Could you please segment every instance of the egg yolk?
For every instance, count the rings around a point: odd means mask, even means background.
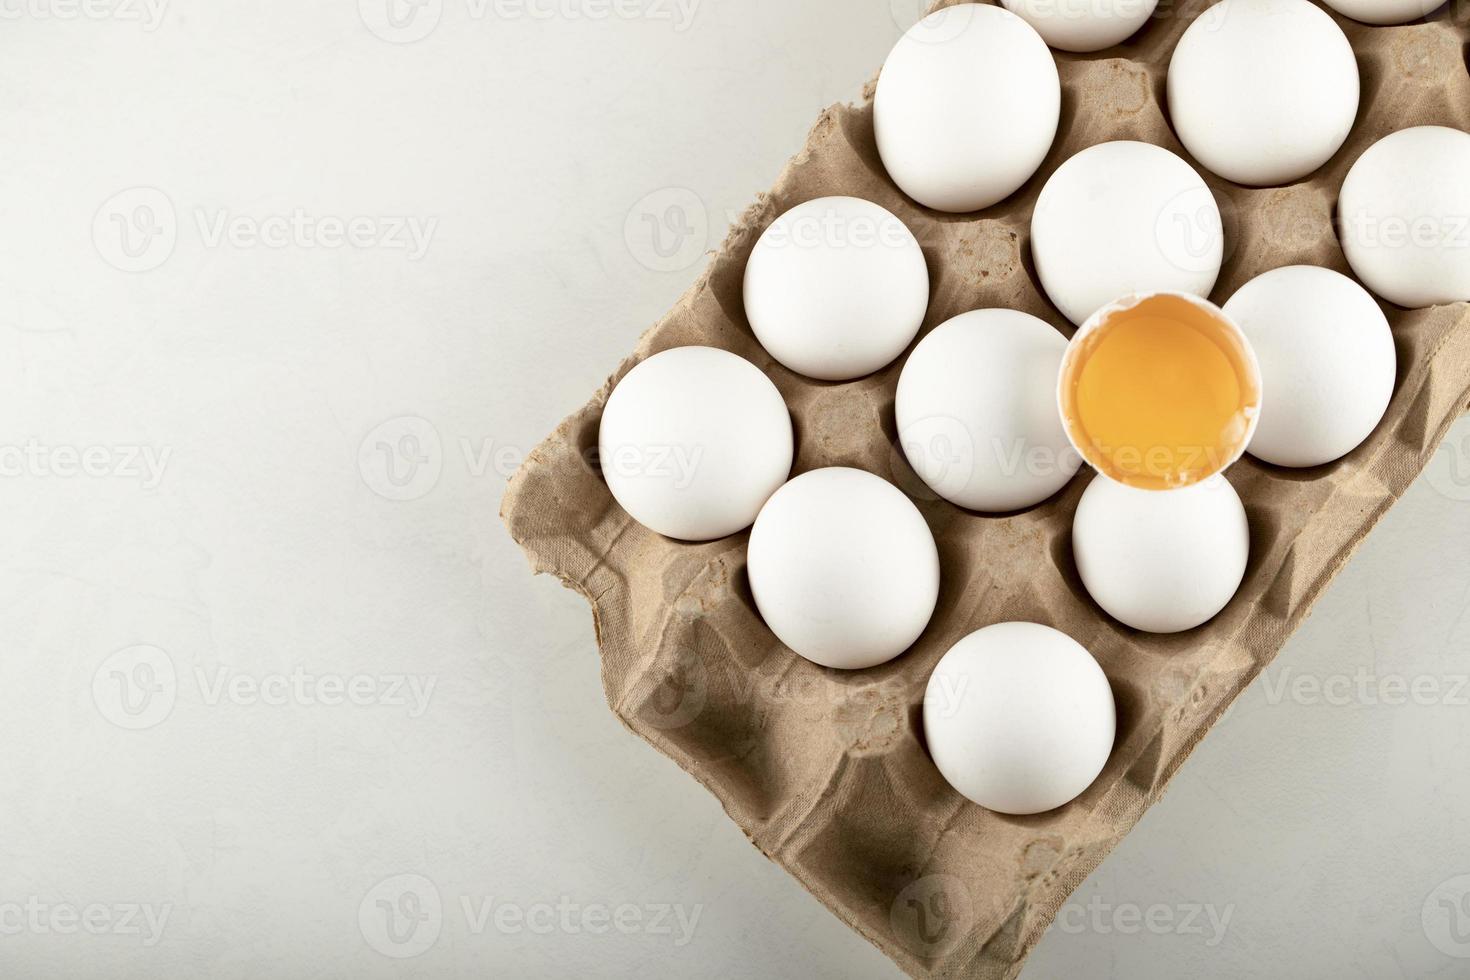
[[[1062,415],[1085,459],[1103,473],[1127,485],[1147,489],[1166,489],[1194,484],[1220,471],[1242,451],[1260,402],[1258,378],[1238,330],[1211,309],[1178,296],[1158,295],[1116,309],[1076,344],[1065,360],[1061,385]]]

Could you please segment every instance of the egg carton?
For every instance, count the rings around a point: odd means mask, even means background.
[[[1385,418],[1366,442],[1338,462],[1304,471],[1271,467],[1247,457],[1227,471],[1250,516],[1252,556],[1237,596],[1211,623],[1178,636],[1141,634],[1110,619],[1088,596],[1072,563],[1070,521],[1089,476],[1080,473],[1059,495],[1022,513],[996,516],[968,512],[937,498],[911,471],[896,440],[893,399],[904,357],[872,376],[848,383],[818,383],[781,367],[756,342],[742,309],[742,272],[755,239],[776,216],[806,200],[836,194],[868,198],[898,215],[919,238],[930,270],[932,299],[920,335],[965,310],[1004,306],[1037,315],[1070,337],[1073,329],[1043,295],[1028,252],[1029,219],[1040,188],[1061,162],[1094,143],[1125,139],[1155,142],[1190,161],[1211,186],[1224,218],[1227,257],[1212,299],[1221,303],[1251,277],[1284,264],[1318,264],[1351,275],[1334,231],[1336,195],[1351,163],[1382,135],[1430,123],[1470,131],[1470,0],[1408,26],[1370,27],[1333,15],[1353,44],[1363,80],[1360,114],[1344,148],[1309,178],[1280,188],[1249,189],[1214,178],[1188,155],[1170,128],[1163,95],[1170,52],[1207,0],[1164,1],[1150,23],[1123,45],[1087,56],[1055,52],[1063,89],[1060,131],[1040,171],[1016,194],[978,214],[952,215],[925,210],[897,191],[876,154],[870,84],[861,103],[827,108],[772,189],[745,212],[704,273],[598,392],[532,453],[506,490],[502,515],[536,571],[552,573],[591,602],[607,699],[621,721],[709,788],[754,845],[913,977],[1013,977],[1068,896],[1136,823],[1213,724],[1271,660],[1363,538],[1428,462],[1453,421],[1470,403],[1470,303],[1409,311],[1385,305],[1398,353],[1397,385]],[[856,673],[821,669],[777,642],[756,611],[745,572],[747,533],[700,544],[674,542],[636,524],[614,501],[594,461],[600,413],[613,386],[638,360],[691,343],[725,348],[763,368],[792,411],[797,450],[793,474],[835,465],[863,468],[891,480],[914,499],[934,533],[942,563],[941,594],[930,626],[908,653],[885,665]],[[1038,621],[1070,634],[1095,654],[1113,684],[1118,712],[1117,745],[1102,775],[1077,800],[1053,812],[1023,818],[992,813],[963,799],[942,779],[923,747],[920,712],[926,679],[947,648],[976,628],[1006,620]]]

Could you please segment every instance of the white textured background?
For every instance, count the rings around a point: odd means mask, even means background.
[[[0,974],[8,978],[752,976],[889,977],[894,969],[750,847],[704,791],[622,728],[603,704],[587,606],[549,579],[534,580],[496,517],[505,477],[564,414],[580,404],[693,278],[730,218],[770,183],[823,104],[854,97],[916,10],[916,0],[469,0],[422,0],[395,24],[377,0],[6,0],[0,6],[0,539]],[[1075,897],[1032,958],[1026,977],[1470,977],[1470,672],[1470,422],[1465,424],[1322,601],[1313,618],[1179,775],[1168,797]]]

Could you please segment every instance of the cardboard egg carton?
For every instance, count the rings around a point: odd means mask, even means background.
[[[1064,94],[1058,138],[1038,173],[1017,194],[980,213],[948,216],[907,200],[886,175],[875,148],[871,100],[826,109],[773,188],[745,213],[705,272],[591,399],[558,427],[510,481],[502,516],[538,572],[551,572],[592,604],[607,699],[622,722],[708,787],[754,844],[913,977],[1013,977],[1068,896],[1136,823],[1222,712],[1274,657],[1357,545],[1418,474],[1470,399],[1470,303],[1408,311],[1385,305],[1397,344],[1398,374],[1389,412],[1369,440],[1339,462],[1303,471],[1267,466],[1247,457],[1227,471],[1250,515],[1252,552],[1243,585],[1225,611],[1201,628],[1173,636],[1140,634],[1112,620],[1087,596],[1072,562],[1069,527],[1089,472],[1037,508],[1002,516],[972,514],[939,499],[913,474],[896,443],[893,396],[906,355],[873,376],[849,383],[820,383],[783,369],[755,341],[742,309],[742,279],[747,255],[763,228],[788,208],[821,195],[854,195],[875,201],[905,220],[923,246],[931,277],[931,301],[920,336],[957,313],[1006,306],[1038,315],[1070,337],[1073,329],[1041,293],[1028,251],[1029,216],[1045,179],[1068,157],[1095,143],[1128,138],[1160,144],[1195,164],[1168,125],[1164,94],[1169,53],[1206,0],[1164,1],[1154,18],[1126,44],[1092,55],[1056,54]],[[942,562],[941,594],[930,626],[910,651],[889,664],[856,673],[822,669],[795,656],[774,638],[755,609],[745,572],[746,532],[702,545],[670,541],[636,524],[613,500],[595,465],[600,410],[613,386],[639,359],[690,343],[732,350],[766,370],[788,402],[798,439],[794,473],[831,465],[858,466],[891,480],[913,498],[934,532]],[[930,670],[952,643],[983,625],[1025,619],[1060,628],[1093,651],[1112,681],[1118,709],[1117,745],[1100,779],[1073,803],[1038,817],[999,816],[964,800],[944,782],[922,746],[920,706]],[[1423,23],[1375,28],[1337,17],[1357,53],[1363,84],[1359,118],[1345,146],[1311,178],[1281,188],[1245,189],[1201,171],[1221,205],[1227,257],[1212,299],[1221,303],[1255,274],[1293,263],[1319,264],[1351,275],[1334,232],[1334,201],[1348,168],[1371,143],[1397,129],[1431,123],[1470,131],[1470,1],[1458,0]]]

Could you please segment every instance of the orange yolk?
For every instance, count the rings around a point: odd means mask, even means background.
[[[1240,455],[1260,400],[1258,376],[1238,331],[1213,310],[1177,296],[1157,295],[1111,312],[1066,355],[1061,382],[1062,413],[1073,438],[1086,460],[1101,472],[1127,485],[1147,489],[1165,489],[1190,485],[1217,473]]]

